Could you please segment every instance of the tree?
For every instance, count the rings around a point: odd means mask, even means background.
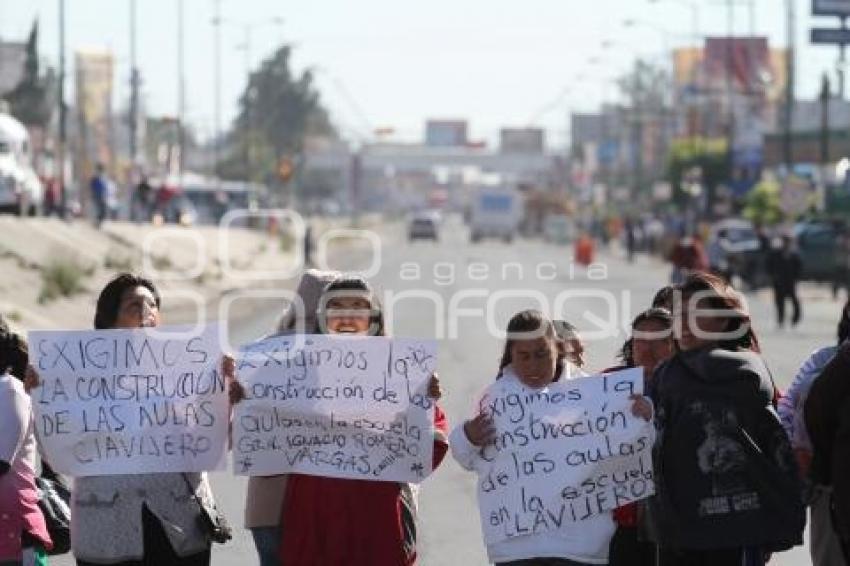
[[[49,70],[43,75],[41,75],[38,52],[38,20],[33,23],[27,42],[24,75],[20,83],[5,96],[11,107],[11,114],[25,124],[35,126],[46,127],[49,123],[52,111],[50,96],[55,79],[53,72]]]
[[[781,190],[779,182],[774,179],[766,179],[758,183],[746,197],[743,215],[756,225],[774,225],[784,220],[785,215],[781,207]]]
[[[633,170],[628,172],[626,176],[631,177],[635,191],[646,187],[643,148],[648,141],[646,135],[654,132],[654,139],[650,142],[655,146],[656,150],[650,161],[654,170],[649,172],[653,176],[659,176],[663,173],[665,144],[670,126],[670,115],[671,83],[669,74],[666,70],[646,61],[638,59],[630,72],[617,81],[622,95],[626,101],[626,106],[622,110],[623,119],[629,128],[629,144],[632,149],[631,157]]]
[[[668,159],[668,176],[674,189],[674,201],[681,206],[688,206],[691,198],[686,189],[685,182],[689,172],[696,170],[700,172],[698,181],[709,195],[713,193],[719,184],[729,178],[730,172],[728,153],[728,146],[725,140],[719,140],[700,138],[690,138],[674,142],[671,147]]]
[[[336,138],[337,134],[313,84],[313,74],[309,69],[296,76],[290,68],[291,47],[285,44],[261,64],[260,68],[250,75],[249,82],[240,99],[240,110],[229,136],[230,152],[219,168],[219,173],[227,178],[246,179],[265,181],[268,176],[274,174],[278,160],[285,156],[299,156],[303,151],[305,139],[309,136],[324,136]]]

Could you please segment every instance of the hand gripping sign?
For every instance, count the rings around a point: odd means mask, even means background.
[[[427,396],[429,380],[436,368],[436,342],[378,337],[347,337],[316,335],[271,337],[244,347],[237,361],[237,374],[247,397],[237,405],[233,425],[233,456],[235,473],[241,475],[267,475],[292,472],[330,477],[402,482],[420,482],[430,473],[432,465],[434,426],[434,401]]]
[[[631,414],[631,396],[642,392],[642,369],[631,369],[604,375],[557,381],[540,390],[533,390],[505,380],[498,381],[489,387],[480,401],[480,410],[491,416],[497,429],[496,441],[483,449],[477,469],[479,506],[485,541],[489,544],[512,538],[556,530],[570,522],[580,522],[628,503],[648,497],[654,492],[651,452],[654,436],[653,424]]]

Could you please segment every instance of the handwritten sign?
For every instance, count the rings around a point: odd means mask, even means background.
[[[246,398],[237,405],[233,426],[234,473],[241,475],[265,475],[292,472],[331,477],[418,483],[430,473],[432,464],[434,402],[427,394],[429,380],[436,368],[436,346],[435,342],[375,337],[303,336],[273,337],[245,346],[237,362],[237,374],[246,391]]]
[[[74,477],[151,472],[193,472],[221,468],[226,453],[229,413],[225,379],[221,372],[221,353],[216,325],[210,325],[200,335],[187,336],[185,329],[157,329],[78,331],[38,331],[29,333],[30,361],[40,375],[41,385],[32,392],[38,436],[50,463],[57,471]]]
[[[479,471],[479,505],[485,541],[489,544],[516,537],[532,535],[560,528],[566,522],[580,522],[630,502],[646,498],[654,492],[651,453],[654,434],[653,424],[631,414],[631,394],[642,393],[642,369],[633,369],[606,375],[559,381],[540,391],[495,382],[481,400],[481,410],[493,417],[498,433],[495,443],[486,447],[482,454],[485,465]]]

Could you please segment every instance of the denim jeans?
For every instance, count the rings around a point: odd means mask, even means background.
[[[260,566],[279,566],[280,562],[279,551],[280,547],[281,531],[280,527],[256,527],[250,529],[260,561]]]

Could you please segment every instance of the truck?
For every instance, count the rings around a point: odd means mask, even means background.
[[[510,243],[517,233],[524,213],[524,208],[522,195],[518,190],[508,187],[480,187],[473,193],[469,221],[470,236],[471,242],[475,243],[484,238],[498,238]]]
[[[44,191],[41,181],[33,168],[29,135],[23,124],[10,115],[0,105],[0,211],[26,215],[34,215],[43,207]]]

